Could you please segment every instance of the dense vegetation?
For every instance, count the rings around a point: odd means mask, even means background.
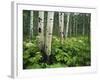
[[[47,60],[46,57],[43,52],[39,51],[39,49],[37,45],[37,40],[35,39],[31,41],[33,42],[28,41],[30,40],[24,41],[23,47],[24,45],[24,54],[23,58],[24,62],[24,67],[25,69],[38,68],[50,68],[63,67],[84,66],[89,66],[90,64],[90,42],[89,38],[85,36],[83,37],[72,37],[65,40],[64,39],[64,43],[62,46],[60,43],[60,39],[54,36],[53,38],[52,47],[52,54],[50,56],[50,60],[49,64],[46,60]]]

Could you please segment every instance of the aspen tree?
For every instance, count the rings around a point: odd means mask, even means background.
[[[68,35],[69,25],[70,13],[67,13],[67,19],[66,28],[66,32],[65,36],[67,39]]]
[[[75,32],[76,24],[76,13],[74,13],[74,18],[73,29],[73,34],[75,37],[75,33],[76,31]]]
[[[91,14],[88,13],[84,16],[86,16],[86,20],[85,21],[86,25],[85,29],[86,27],[85,31],[86,29],[86,34],[89,35],[90,33],[90,18]]]
[[[85,15],[83,14],[82,16],[83,20],[83,24],[82,22],[83,26],[81,27],[83,27],[82,32],[83,37],[85,34]]]
[[[38,24],[38,45],[41,51],[44,47],[44,11],[39,11]]]
[[[64,13],[59,12],[59,24],[60,34],[60,38],[61,44],[63,44],[64,34],[64,29],[63,31],[64,27]]]
[[[78,25],[77,20],[78,20],[78,16],[76,16],[76,22],[75,27],[76,25],[75,29],[75,34],[77,37],[77,33],[78,29],[77,31],[78,26],[77,25]]]
[[[33,11],[30,11],[30,38],[32,41],[33,35]]]
[[[77,37],[78,31],[78,21],[79,13],[77,11],[76,16],[76,27],[75,31],[77,31],[75,33]]]
[[[87,23],[88,21],[87,26],[87,34],[90,35],[90,26],[91,18],[91,14],[88,14],[87,19],[88,17]]]
[[[54,12],[48,12],[47,21],[46,34],[45,49],[48,59],[49,61],[49,57],[51,54],[51,48],[52,36],[53,26],[54,16]]]
[[[74,36],[77,36],[77,26],[78,22],[77,21],[79,13],[75,12],[74,15]]]
[[[70,27],[69,28],[69,33],[71,38],[72,34],[72,13],[70,13],[70,18],[69,25]]]

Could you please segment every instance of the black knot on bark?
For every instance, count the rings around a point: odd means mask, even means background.
[[[38,17],[39,23],[42,19],[39,17],[39,19]]]
[[[39,28],[39,33],[41,33],[41,28]]]
[[[52,33],[49,33],[49,35],[52,35]]]
[[[62,34],[64,34],[64,32],[59,32]]]
[[[53,20],[51,17],[50,20]]]

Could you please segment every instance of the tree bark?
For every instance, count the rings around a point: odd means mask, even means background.
[[[77,18],[79,14],[80,13],[75,12],[74,15],[74,36],[77,36],[77,26],[78,28],[77,23],[78,25],[77,19],[79,18]]]
[[[70,17],[69,28],[69,35],[71,38],[72,34],[72,14],[70,12]]]
[[[83,30],[82,33],[84,37],[85,34],[85,15],[83,13]]]
[[[38,45],[41,51],[42,49],[43,51],[44,45],[44,12],[43,11],[39,11],[38,24],[38,34],[39,38],[38,41]]]
[[[68,35],[69,25],[70,13],[67,13],[67,19],[66,28],[66,32],[65,36],[67,39]]]
[[[64,34],[64,29],[63,31],[64,27],[64,13],[59,12],[59,24],[60,34],[60,38],[61,44],[63,44]]]
[[[32,40],[33,36],[33,11],[30,11],[30,40]]]
[[[79,13],[74,14],[76,15],[76,19],[75,24],[76,28],[75,26],[75,36],[79,35],[77,34],[78,32],[78,19]]]
[[[48,12],[47,21],[46,34],[45,49],[47,56],[50,56],[51,54],[51,48],[52,36],[53,26],[54,16],[54,12]]]

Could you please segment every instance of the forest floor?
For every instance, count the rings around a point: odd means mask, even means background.
[[[51,68],[66,67],[70,67],[85,66],[90,66],[91,64],[91,53],[90,38],[86,36],[80,37],[72,37],[64,39],[64,41],[62,45],[61,46],[60,39],[58,37],[54,36],[53,35],[52,42],[51,55],[49,56],[49,60],[47,60],[47,56],[48,57],[44,52],[39,50],[37,43],[37,39],[33,39],[32,41],[26,40],[23,42],[23,69],[29,69],[44,68]]]

